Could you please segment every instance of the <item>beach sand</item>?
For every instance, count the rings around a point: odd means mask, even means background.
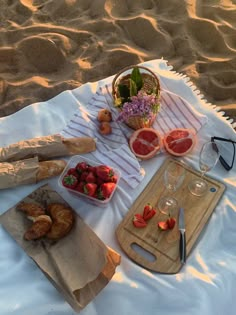
[[[186,74],[210,103],[221,106],[225,113],[236,120],[236,0],[100,0],[1,0],[0,21],[0,117],[9,115],[32,103],[47,100],[67,89],[73,89],[85,83],[99,80],[116,73],[124,67],[153,59],[163,58],[178,72]]]

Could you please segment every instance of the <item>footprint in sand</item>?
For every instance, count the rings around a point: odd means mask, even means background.
[[[66,62],[66,58],[61,51],[56,45],[53,40],[52,40],[38,36],[32,36],[20,41],[18,45],[17,50],[23,54],[27,62],[35,68],[38,72],[43,73],[48,73],[53,72],[58,70],[64,66]]]

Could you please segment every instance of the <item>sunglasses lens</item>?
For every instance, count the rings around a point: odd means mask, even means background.
[[[232,142],[228,142],[219,140],[214,140],[214,142],[218,150],[221,157],[220,162],[221,160],[222,165],[227,169],[228,168],[232,165],[234,157],[234,145]]]

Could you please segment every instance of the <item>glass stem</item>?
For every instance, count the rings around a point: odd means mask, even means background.
[[[200,179],[204,181],[204,177],[206,172],[205,171],[201,172],[201,174]]]

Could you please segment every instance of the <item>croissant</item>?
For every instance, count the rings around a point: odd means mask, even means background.
[[[25,232],[24,237],[27,240],[33,240],[38,239],[46,235],[47,233],[50,229],[52,225],[52,221],[50,217],[47,215],[39,215],[39,216],[35,218],[33,223],[29,229]]]
[[[30,217],[34,218],[45,214],[45,209],[41,206],[37,204],[32,203],[28,203],[22,202],[17,207],[17,209],[23,212],[29,217]]]
[[[71,229],[73,225],[74,221],[74,217],[72,209],[62,204],[57,203],[53,203],[53,204],[48,205],[47,210],[49,214],[52,219],[52,225],[50,230],[46,235],[47,239],[52,239],[54,240],[59,239],[67,235]]]

